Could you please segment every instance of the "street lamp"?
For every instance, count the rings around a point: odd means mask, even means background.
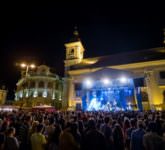
[[[20,65],[22,68],[26,68],[25,76],[27,76],[29,68],[34,69],[36,66],[34,64],[30,64],[22,63]]]

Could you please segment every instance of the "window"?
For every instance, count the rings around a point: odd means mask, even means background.
[[[40,88],[44,88],[44,82],[42,81],[40,81],[38,87]]]
[[[160,73],[159,74],[161,79],[165,79],[165,71],[160,71]]]
[[[48,84],[48,88],[50,89],[53,88],[53,85],[50,81]]]
[[[30,88],[35,88],[35,83],[36,82],[32,81],[30,83]]]
[[[74,49],[71,49],[69,55],[74,55]]]
[[[69,57],[74,58],[74,49],[70,49],[69,52],[68,56],[69,54]]]

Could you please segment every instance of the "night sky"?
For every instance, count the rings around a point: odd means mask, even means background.
[[[63,76],[64,64],[63,62],[65,53],[64,43],[68,41],[71,37],[75,26],[77,26],[82,41],[86,50],[85,53],[85,57],[92,57],[127,51],[131,51],[163,46],[162,45],[163,37],[163,28],[165,28],[165,14],[163,4],[159,3],[149,3],[139,2],[127,3],[126,1],[113,3],[107,3],[110,1],[103,1],[90,3],[85,1],[75,1],[65,2],[61,0],[59,3],[43,3],[39,2],[27,3],[18,3],[14,1],[13,3],[1,4],[0,15],[1,24],[0,31],[0,64],[1,68],[0,75],[0,85],[5,84],[9,91],[9,95],[8,100],[13,98],[12,92],[16,87],[15,85],[20,76],[20,68],[14,64],[24,60],[30,62],[34,62],[38,65],[45,64],[54,68],[57,74]]]

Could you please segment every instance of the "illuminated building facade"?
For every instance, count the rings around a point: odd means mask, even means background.
[[[7,89],[6,91],[5,87],[1,86],[3,87],[0,89],[0,105],[1,105],[5,104],[7,96]]]
[[[62,81],[59,77],[59,76],[51,72],[49,67],[45,65],[41,65],[36,68],[36,70],[30,71],[29,71],[25,76],[23,72],[22,77],[17,83],[17,89],[15,93],[15,101],[18,103],[22,103],[23,106],[32,106],[44,104],[55,105],[60,105],[62,98]]]
[[[75,109],[76,107],[80,107],[85,110],[111,110],[114,108],[118,108],[126,110],[131,109],[129,108],[136,109],[145,110],[149,109],[156,110],[154,109],[160,110],[165,108],[165,47],[161,47],[137,51],[115,54],[107,56],[103,56],[91,58],[84,58],[84,48],[77,31],[74,31],[74,39],[69,42],[65,44],[66,50],[65,68],[64,89],[64,94],[63,107],[71,109]],[[121,82],[116,82],[118,81],[127,80],[131,81],[124,84]],[[84,81],[88,79],[92,80]],[[123,76],[126,78],[124,80]],[[107,108],[102,108],[102,106]]]

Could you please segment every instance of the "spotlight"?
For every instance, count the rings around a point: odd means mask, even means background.
[[[121,83],[127,83],[128,79],[126,77],[122,77],[119,79]]]
[[[102,78],[102,82],[105,86],[106,85],[110,84],[110,80],[108,78],[104,78],[103,80]]]
[[[85,87],[87,88],[91,88],[93,85],[93,81],[90,79],[86,79],[84,82]]]

